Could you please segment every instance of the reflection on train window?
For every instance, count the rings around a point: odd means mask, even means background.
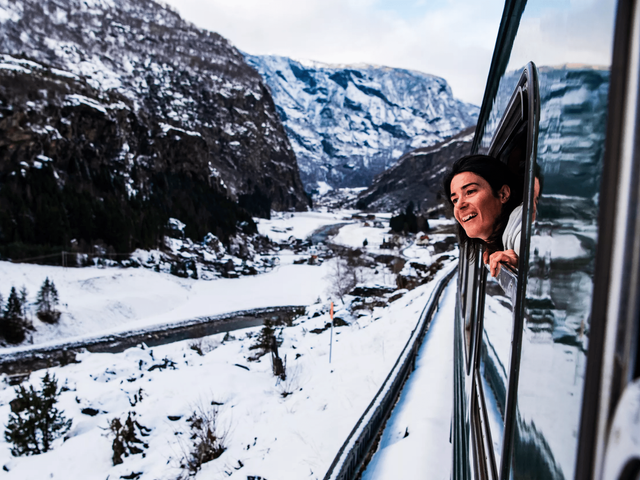
[[[529,84],[531,80],[531,72],[525,70],[517,83],[489,146],[484,151],[506,164],[514,175],[516,184],[511,193],[520,199],[520,203],[524,202],[523,192],[525,191],[525,179],[527,172],[527,159],[531,156],[533,131],[538,129],[531,119],[530,97],[532,88]],[[511,215],[524,214],[525,209],[518,209]],[[505,250],[511,248],[518,253],[519,245],[515,247],[509,247],[505,246]],[[531,65],[528,70],[536,68]]]
[[[603,151],[592,146],[604,144],[609,72],[605,69],[577,66],[572,68],[559,69],[541,68],[541,95],[540,140],[537,161],[544,175],[544,192],[541,198],[530,250],[517,400],[518,411],[514,444],[514,475],[524,477],[533,475],[533,468],[527,460],[534,449],[544,460],[545,469],[539,468],[534,473],[541,478],[574,478],[576,450],[586,364],[597,237],[598,187]],[[578,92],[582,95],[579,108],[567,108],[566,101]]]
[[[513,331],[513,313],[514,307],[512,299],[496,279],[488,275],[485,286],[484,312],[479,355],[479,369],[481,385],[484,396],[486,418],[496,463],[499,467],[502,446],[506,404],[511,342]]]

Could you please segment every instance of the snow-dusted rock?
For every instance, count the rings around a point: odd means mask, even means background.
[[[307,190],[326,189],[325,184],[335,187],[349,187],[368,186],[374,176],[389,168],[405,153],[415,148],[431,146],[476,123],[479,107],[456,100],[445,79],[421,72],[370,65],[331,65],[314,62],[300,62],[285,57],[244,55],[249,64],[255,67],[267,82],[297,158],[302,180]]]
[[[296,159],[264,81],[227,40],[217,34],[196,28],[168,7],[149,0],[12,0],[0,2],[0,146],[0,183],[13,193],[11,198],[0,191],[0,202],[11,214],[0,219],[1,242],[19,242],[29,245],[64,245],[70,237],[87,243],[99,238],[120,253],[132,251],[137,247],[156,248],[169,217],[178,218],[188,226],[185,236],[200,240],[209,230],[225,241],[242,221],[250,222],[249,214],[268,217],[270,210],[306,209],[308,201],[300,181]],[[47,200],[32,200],[30,191],[47,192]],[[71,198],[76,191],[82,198]],[[48,232],[39,236],[29,232]]]

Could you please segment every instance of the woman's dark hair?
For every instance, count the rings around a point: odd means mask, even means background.
[[[509,186],[511,192],[508,201],[503,205],[502,210],[496,221],[494,232],[486,242],[479,239],[468,237],[465,231],[458,222],[457,227],[460,246],[471,244],[476,246],[484,245],[491,251],[503,250],[502,239],[502,234],[507,224],[511,213],[523,200],[523,179],[511,171],[506,164],[491,156],[476,154],[463,157],[457,160],[443,179],[443,185],[446,198],[453,210],[453,203],[451,199],[451,182],[455,176],[461,173],[468,172],[478,175],[488,182],[494,196],[498,197],[499,190],[505,185]]]

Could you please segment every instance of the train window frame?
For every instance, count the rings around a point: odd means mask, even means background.
[[[463,301],[466,308],[463,312],[463,318],[465,330],[464,343],[466,374],[468,375],[472,372],[473,359],[478,347],[476,338],[477,334],[478,317],[484,308],[484,286],[482,280],[483,271],[482,262],[482,250],[478,248],[471,246],[472,251],[465,251],[467,261],[464,263],[465,277],[464,282],[466,294]]]
[[[464,346],[466,371],[468,376],[471,372],[476,352],[479,347],[478,336],[478,318],[484,308],[484,284],[481,279],[482,273],[482,249],[469,247],[460,256],[466,259],[461,272],[460,285],[464,285],[466,294],[460,300],[465,330]],[[489,147],[489,155],[500,159],[505,158],[512,169],[516,169],[521,166],[510,164],[509,159],[517,139],[521,137],[529,120],[529,107],[526,86],[528,82],[528,77],[525,69],[516,87]],[[470,287],[469,282],[474,282]]]
[[[501,449],[500,466],[495,463],[496,452],[486,452],[486,449],[494,449],[486,410],[483,406],[485,401],[480,378],[480,347],[482,340],[484,309],[479,309],[474,327],[475,339],[472,393],[472,435],[475,455],[481,455],[485,458],[476,463],[485,466],[483,478],[508,479],[510,474],[516,410],[518,380],[524,313],[524,305],[529,257],[529,246],[532,229],[533,211],[534,175],[537,152],[537,145],[540,101],[537,68],[533,62],[529,62],[524,68],[491,141],[488,151],[489,155],[499,159],[515,170],[523,170],[524,184],[520,253],[517,270],[503,265],[497,279],[513,302],[512,331],[509,365],[507,376],[505,407]],[[483,295],[483,300],[477,303],[484,305],[484,300],[487,272],[482,277],[479,289]],[[520,161],[524,156],[524,166]]]

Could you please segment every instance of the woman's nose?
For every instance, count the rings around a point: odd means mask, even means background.
[[[455,210],[459,211],[464,209],[465,207],[466,209],[467,204],[465,201],[461,200],[460,200],[456,203],[455,208]]]

